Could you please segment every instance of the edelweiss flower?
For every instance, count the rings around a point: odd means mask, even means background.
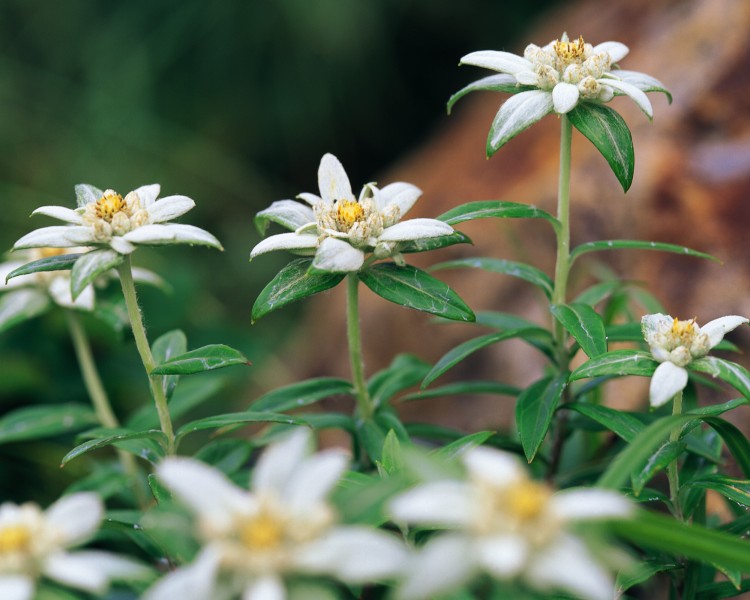
[[[67,552],[66,549],[84,542],[95,532],[103,516],[103,507],[99,497],[91,493],[77,493],[63,497],[43,512],[37,505],[30,503],[19,505],[8,502],[0,504],[0,597],[4,600],[31,600],[35,594],[36,581],[45,576],[64,585],[94,593],[104,593],[111,579],[126,579],[141,578],[149,574],[146,568],[130,560],[102,551],[87,551]]]
[[[726,316],[711,321],[701,328],[694,319],[681,321],[668,315],[652,314],[642,317],[642,331],[645,339],[655,360],[661,363],[653,374],[650,386],[650,404],[654,407],[660,407],[671,399],[687,385],[688,373],[685,367],[694,360],[704,356],[723,339],[724,335],[744,323],[748,323],[748,319],[740,316]]]
[[[113,190],[102,191],[88,184],[78,184],[76,188],[78,208],[74,210],[59,206],[45,206],[37,209],[31,214],[42,214],[64,221],[69,225],[44,227],[31,232],[17,241],[13,250],[40,247],[54,247],[61,248],[81,245],[111,248],[120,254],[126,255],[132,253],[137,245],[194,244],[210,246],[221,249],[221,245],[214,236],[202,229],[190,225],[166,223],[194,208],[195,202],[186,196],[170,196],[157,200],[160,189],[158,184],[142,186],[123,197]]]
[[[526,584],[543,591],[563,589],[581,599],[612,599],[615,586],[607,570],[599,564],[580,539],[566,531],[566,523],[574,521],[627,517],[632,507],[621,495],[603,490],[568,490],[554,493],[543,483],[531,480],[515,456],[479,446],[463,456],[469,481],[445,480],[426,483],[398,497],[391,503],[390,511],[395,521],[432,526],[442,526],[455,530],[431,538],[406,569],[406,579],[399,592],[399,598],[427,598],[465,583],[480,570],[500,579],[523,578]]]
[[[251,252],[251,259],[260,254],[282,249],[315,256],[312,267],[318,270],[333,272],[356,272],[363,266],[366,252],[372,252],[377,259],[392,257],[399,258],[399,243],[453,234],[453,228],[439,220],[422,218],[399,222],[400,218],[411,208],[422,193],[417,187],[403,182],[397,182],[380,189],[373,184],[364,185],[358,200],[354,197],[349,180],[339,160],[331,154],[324,154],[318,172],[320,196],[303,192],[298,197],[308,205],[291,200],[277,201],[257,215],[256,221],[264,225],[269,221],[274,221],[295,232],[270,236],[255,246]]]
[[[393,576],[402,568],[406,553],[401,544],[389,535],[366,527],[336,525],[334,511],[324,499],[346,467],[347,457],[341,452],[329,449],[309,457],[310,433],[301,429],[283,441],[267,448],[255,467],[250,492],[238,488],[215,469],[191,459],[167,459],[157,468],[157,475],[198,517],[198,531],[204,545],[193,563],[174,572],[156,584],[144,597],[148,600],[170,600],[189,597],[193,600],[208,600],[241,596],[247,600],[283,600],[286,596],[284,577],[296,574],[317,574],[334,576],[344,581],[356,583]]]

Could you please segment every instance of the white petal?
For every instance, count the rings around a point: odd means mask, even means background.
[[[422,194],[422,190],[416,186],[405,182],[394,182],[380,189],[379,201],[378,207],[381,211],[387,206],[393,205],[398,206],[401,218],[407,213]],[[384,202],[381,207],[380,202]]]
[[[86,540],[96,531],[103,517],[104,507],[100,498],[97,494],[88,492],[81,492],[62,497],[48,508],[45,512],[45,519],[47,523],[58,531],[66,547],[74,545]]]
[[[141,202],[143,208],[149,209],[160,193],[160,184],[148,184],[150,185],[145,185],[133,190],[138,196]]]
[[[649,397],[650,395],[650,405],[655,408],[663,405],[673,398],[676,394],[684,389],[687,384],[688,378],[688,373],[685,369],[668,361],[660,364],[655,371],[651,379]]]
[[[302,461],[294,471],[284,490],[284,496],[287,502],[289,511],[303,513],[309,508],[315,507],[322,502],[340,478],[347,466],[349,458],[343,451],[331,449],[326,451],[320,452]]]
[[[488,148],[496,150],[517,134],[529,127],[554,110],[552,95],[549,91],[535,90],[530,90],[516,94],[504,102],[496,115],[490,130],[490,137],[488,141]]]
[[[741,325],[750,322],[746,317],[732,315],[723,317],[710,321],[700,328],[701,333],[707,334],[709,339],[709,347],[712,348],[718,344],[723,338],[725,334],[733,330]]]
[[[517,457],[512,454],[490,448],[480,446],[471,449],[463,455],[463,460],[473,478],[491,483],[493,486],[504,487],[526,479],[527,475]]]
[[[75,588],[97,593],[103,593],[107,589],[109,581],[105,573],[94,568],[89,560],[81,560],[73,554],[62,553],[47,557],[43,565],[43,573],[50,578],[58,582]]]
[[[124,237],[115,236],[110,240],[109,244],[112,249],[121,254],[127,255],[135,251],[136,246],[131,243],[123,238]]]
[[[521,571],[527,560],[529,553],[529,546],[525,539],[520,536],[506,535],[490,537],[477,541],[478,559],[482,567],[494,576],[501,579],[513,577]]]
[[[82,216],[74,210],[59,206],[43,206],[33,211],[31,215],[45,215],[71,224],[80,225],[82,224]]]
[[[94,550],[81,550],[69,555],[69,557],[77,561],[84,562],[88,565],[87,568],[101,572],[110,580],[124,581],[148,578],[151,573],[150,569],[144,565],[128,557],[120,556],[109,552]]]
[[[251,584],[247,586],[242,596],[242,600],[285,600],[286,596],[286,591],[282,580],[278,577],[274,575],[267,575],[258,579]]]
[[[318,195],[310,193],[304,192],[297,195],[297,199],[298,198],[304,201],[308,204],[313,207],[323,201]]]
[[[62,247],[85,246],[90,245],[96,242],[92,229],[84,226],[62,225],[64,226],[53,226],[41,228],[33,231],[20,238],[13,246],[14,250],[29,248],[48,247],[53,247],[58,248]]]
[[[539,86],[539,78],[538,74],[533,71],[529,70],[527,71],[521,71],[515,74],[515,78],[517,82],[523,85],[535,86]]]
[[[4,600],[32,600],[34,593],[35,582],[30,578],[22,575],[0,574],[0,597]]]
[[[612,491],[588,488],[586,489],[568,489],[554,494],[550,501],[550,509],[563,520],[584,520],[593,519],[624,518],[633,513],[633,505],[622,495]]]
[[[278,250],[289,250],[312,249],[316,248],[318,244],[318,237],[315,235],[291,233],[283,233],[268,237],[256,245],[252,250],[250,256],[251,259],[261,254]]]
[[[271,490],[281,495],[290,479],[297,468],[310,453],[311,449],[311,433],[307,428],[301,427],[296,429],[283,440],[269,445],[264,451],[257,463],[253,472],[252,489],[257,492]]]
[[[257,213],[256,220],[260,217],[276,222],[293,231],[308,225],[315,225],[315,218],[313,210],[309,206],[293,200],[281,200],[273,202],[268,208]]]
[[[170,573],[155,583],[143,596],[143,600],[171,600],[180,599],[201,600],[213,600],[213,591],[219,563],[218,556],[209,549],[203,551],[193,563]]]
[[[249,494],[232,483],[221,472],[196,460],[175,457],[165,459],[157,468],[157,476],[178,498],[200,517],[209,521],[219,528],[229,527],[233,521],[232,513],[241,512],[251,501]]]
[[[195,202],[189,197],[180,195],[174,195],[159,199],[152,204],[148,209],[149,216],[152,223],[157,223],[169,221],[182,215],[189,211],[195,206]]]
[[[574,108],[578,102],[580,93],[577,86],[566,82],[561,82],[556,84],[552,91],[552,96],[555,112],[561,114],[565,114]]]
[[[533,70],[533,64],[529,61],[522,57],[511,53],[500,51],[476,51],[465,56],[460,60],[460,64],[472,65],[487,68],[504,73],[515,74],[524,71]]]
[[[408,557],[405,546],[394,536],[381,531],[363,526],[345,526],[333,529],[324,536],[303,547],[297,552],[294,560],[295,566],[309,573],[330,574],[349,583],[360,583],[392,577],[403,571]]]
[[[534,555],[525,573],[525,578],[528,584],[538,589],[544,590],[565,589],[583,600],[612,600],[614,596],[614,583],[608,573],[599,565],[580,541],[569,536],[565,536]]]
[[[474,507],[472,501],[469,486],[464,482],[448,480],[425,483],[399,495],[390,502],[388,511],[395,521],[406,523],[451,526],[467,526],[471,520]]]
[[[619,91],[633,99],[642,111],[651,119],[653,116],[653,108],[646,94],[637,87],[624,81],[620,81],[615,79],[608,78],[596,80],[601,84],[615,89],[615,91]]]
[[[605,52],[609,53],[612,63],[616,63],[623,59],[629,52],[629,48],[624,44],[614,41],[609,41],[598,44],[591,49],[594,54]]]
[[[49,292],[56,304],[66,307],[90,311],[94,309],[95,298],[93,285],[88,285],[79,295],[77,299],[73,302],[71,290],[71,283],[69,275],[60,275],[51,280],[48,287]]]
[[[405,241],[436,237],[452,234],[454,230],[451,226],[441,221],[434,219],[420,218],[399,222],[392,226],[385,229],[378,239],[380,241]]]
[[[204,245],[219,249],[223,249],[219,241],[210,233],[200,228],[191,225],[179,224],[153,224],[142,226],[127,233],[121,237],[132,244],[157,245],[181,243]]]
[[[318,182],[322,200],[327,204],[331,204],[335,201],[344,199],[353,201],[354,198],[348,177],[341,163],[334,155],[327,153],[322,157],[318,172]]]
[[[353,247],[347,242],[330,237],[327,237],[320,245],[316,253],[312,266],[315,269],[331,272],[355,272],[359,270],[364,262],[365,256],[363,251]]]
[[[469,579],[476,567],[470,540],[463,536],[447,534],[438,536],[430,540],[418,554],[406,565],[404,582],[397,593],[397,599],[427,599],[450,591]]]

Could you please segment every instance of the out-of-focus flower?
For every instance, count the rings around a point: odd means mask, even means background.
[[[326,575],[351,583],[368,582],[394,576],[403,568],[407,550],[394,537],[368,527],[336,524],[336,515],[325,498],[346,468],[348,459],[341,451],[329,450],[309,455],[310,436],[307,430],[300,429],[283,441],[269,447],[255,465],[250,492],[237,487],[216,470],[193,459],[167,458],[157,469],[158,478],[197,516],[198,535],[204,544],[194,562],[168,575],[146,593],[146,600],[169,600],[186,597],[196,600],[239,597],[255,600],[283,600],[287,595],[284,581],[285,577],[303,574]]]
[[[679,320],[663,314],[652,314],[643,316],[641,323],[643,335],[655,360],[661,363],[653,374],[650,385],[650,403],[654,408],[663,405],[684,389],[688,380],[688,373],[685,367],[694,360],[704,356],[723,339],[724,335],[741,325],[749,322],[747,318],[739,316],[727,316],[715,319],[701,327],[693,320]]]
[[[390,513],[397,522],[448,528],[450,532],[438,534],[431,538],[406,568],[406,578],[398,593],[400,598],[423,599],[466,583],[473,575],[483,572],[502,580],[521,578],[529,586],[544,591],[562,589],[582,599],[612,599],[614,592],[614,583],[608,571],[590,552],[580,539],[568,531],[567,524],[577,521],[628,517],[632,505],[623,497],[611,491],[588,489],[571,489],[555,493],[544,484],[530,479],[515,456],[479,446],[463,456],[469,480],[442,480],[423,484],[395,498],[390,505]]]
[[[93,593],[105,593],[111,579],[139,579],[148,575],[148,569],[131,560],[107,552],[79,550],[70,553],[68,549],[84,542],[96,531],[103,516],[103,507],[99,497],[91,493],[77,493],[63,497],[43,512],[36,504],[28,503],[20,505],[8,502],[0,504],[0,597],[4,600],[32,600],[39,578],[49,578],[63,585]]]
[[[450,235],[455,230],[440,220],[422,218],[400,221],[401,217],[411,208],[422,193],[416,186],[402,182],[391,183],[381,189],[370,183],[363,187],[358,199],[353,195],[350,182],[339,160],[331,154],[324,154],[318,172],[320,196],[305,192],[297,196],[307,204],[290,200],[277,201],[257,215],[256,221],[264,226],[269,221],[276,222],[294,232],[273,235],[257,244],[251,252],[251,259],[260,254],[276,250],[286,250],[314,256],[312,267],[318,270],[332,272],[357,272],[364,263],[366,254],[372,252],[377,259],[392,257],[400,261],[399,243]]]

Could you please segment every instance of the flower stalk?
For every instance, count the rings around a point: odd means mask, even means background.
[[[346,278],[347,282],[347,332],[352,378],[356,393],[357,406],[359,415],[363,420],[369,420],[373,413],[373,407],[367,389],[364,374],[364,368],[362,356],[361,331],[359,318],[358,289],[359,281],[356,273],[349,273]]]
[[[161,428],[167,440],[167,455],[174,455],[174,433],[165,393],[162,384],[162,376],[152,376],[151,372],[156,366],[148,341],[139,306],[132,274],[130,257],[128,255],[118,268],[121,284],[128,314],[137,348],[148,377],[151,391],[155,404]]]

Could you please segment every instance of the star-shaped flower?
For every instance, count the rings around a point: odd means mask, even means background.
[[[283,441],[269,447],[255,465],[250,492],[234,485],[217,470],[192,459],[168,458],[157,468],[157,477],[197,516],[198,534],[204,544],[194,562],[175,571],[159,582],[145,596],[145,600],[170,600],[189,597],[193,600],[211,600],[216,597],[273,600],[284,600],[287,596],[284,578],[296,575],[328,575],[347,582],[360,583],[391,577],[401,571],[407,551],[392,535],[362,526],[336,524],[336,515],[325,499],[346,468],[348,458],[339,450],[328,450],[309,455],[310,434],[307,430],[300,429]]]
[[[400,221],[401,217],[411,208],[422,193],[416,186],[401,181],[379,188],[373,184],[364,185],[358,199],[353,195],[350,182],[339,160],[331,154],[324,154],[318,172],[320,196],[305,192],[297,196],[307,204],[290,200],[277,201],[257,215],[256,220],[262,232],[270,221],[278,223],[294,232],[274,235],[258,243],[251,252],[251,259],[261,254],[276,250],[288,250],[307,255],[314,255],[312,269],[331,272],[356,272],[361,268],[370,252],[378,259],[393,257],[398,261],[401,243],[453,234],[454,230],[444,222],[434,219],[422,218]]]
[[[198,244],[222,249],[219,241],[207,231],[191,225],[167,223],[194,208],[195,202],[186,196],[176,195],[156,200],[161,189],[158,184],[146,185],[128,193],[124,198],[113,190],[102,191],[88,184],[80,184],[75,187],[78,206],[75,210],[60,206],[43,206],[31,213],[45,215],[65,222],[67,225],[44,227],[31,232],[14,243],[14,250],[31,248],[50,247],[60,248],[82,246],[109,248],[122,255],[130,254],[140,245]]]
[[[439,480],[423,484],[393,499],[389,511],[397,522],[448,528],[451,532],[434,535],[406,568],[406,578],[397,596],[406,599],[425,599],[458,587],[481,571],[501,580],[522,579],[529,586],[545,592],[562,589],[582,599],[598,600],[612,599],[614,592],[614,583],[607,569],[599,563],[603,558],[592,555],[580,539],[568,531],[568,524],[578,521],[627,517],[633,509],[628,501],[615,492],[592,489],[571,489],[554,493],[545,484],[530,479],[515,456],[489,448],[477,447],[463,455],[468,480]]]
[[[688,373],[685,367],[694,360],[704,356],[723,339],[724,335],[741,325],[749,322],[747,318],[739,316],[726,316],[713,320],[701,327],[693,320],[679,320],[663,314],[650,314],[643,317],[641,322],[643,335],[655,360],[661,363],[653,374],[650,385],[650,404],[654,407],[662,406],[686,387],[688,379]]]

